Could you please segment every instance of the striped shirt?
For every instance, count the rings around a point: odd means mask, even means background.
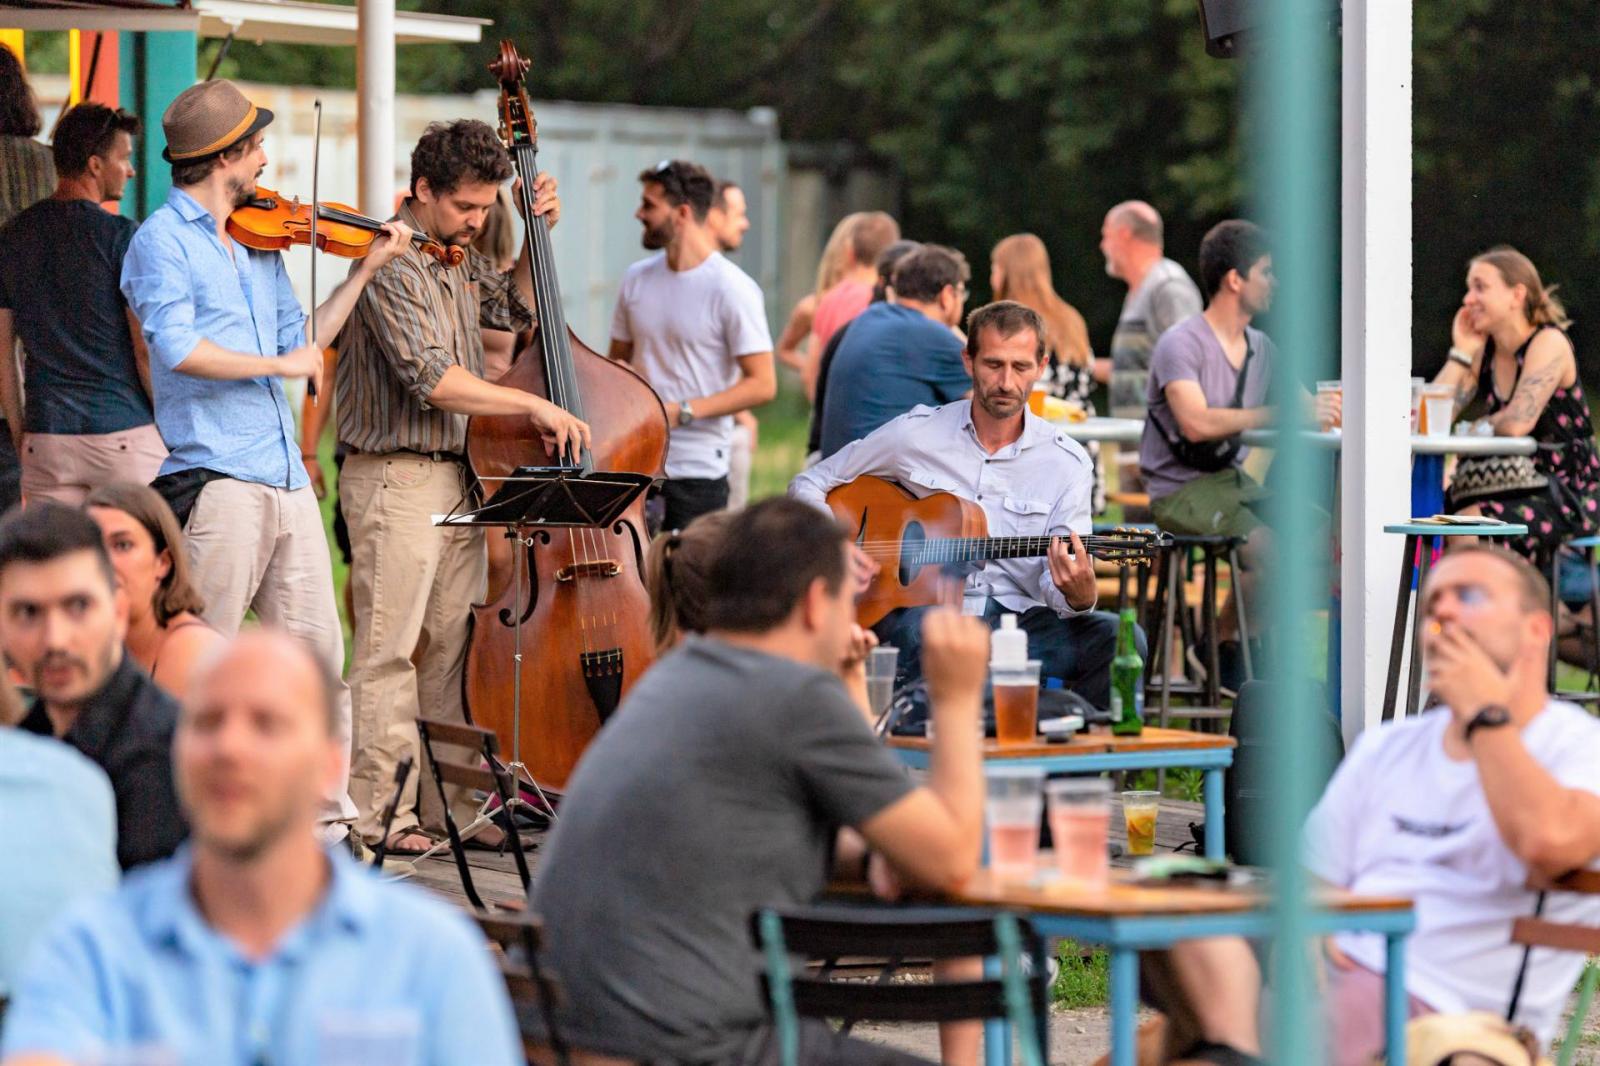
[[[57,183],[51,150],[48,146],[30,138],[6,135],[0,137],[0,227],[4,226],[12,217],[36,202],[52,194]]]
[[[480,328],[516,331],[531,328],[533,316],[509,273],[501,274],[487,257],[469,247],[466,260],[455,268],[447,267],[412,246],[379,269],[362,291],[348,321],[335,342],[338,352],[336,383],[339,441],[358,452],[378,454],[396,451],[465,453],[467,416],[432,407],[426,400],[449,368],[456,365],[481,378],[485,359]],[[395,217],[419,232],[424,230],[406,202]]]

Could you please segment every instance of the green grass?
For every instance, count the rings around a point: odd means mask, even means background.
[[[1073,941],[1064,939],[1057,943],[1057,957],[1060,969],[1051,990],[1052,1002],[1058,1006],[1070,1009],[1092,1007],[1104,1007],[1109,999],[1108,972],[1108,957],[1106,951],[1100,948],[1086,950]]]
[[[803,467],[809,420],[809,407],[798,385],[782,388],[776,400],[755,411],[760,424],[756,454],[753,460],[750,497],[752,501],[784,494],[791,479]]]

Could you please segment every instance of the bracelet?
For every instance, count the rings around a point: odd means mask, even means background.
[[[1473,357],[1464,351],[1456,347],[1452,346],[1447,354],[1447,358],[1451,361],[1459,364],[1470,369],[1473,364]]]

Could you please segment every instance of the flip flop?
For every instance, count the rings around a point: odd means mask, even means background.
[[[384,856],[409,857],[421,856],[438,843],[428,834],[417,827],[410,828],[394,831],[385,842]],[[427,841],[426,845],[401,847],[396,842],[407,838],[419,838]]]

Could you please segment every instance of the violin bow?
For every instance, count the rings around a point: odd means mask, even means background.
[[[310,343],[314,346],[318,345],[315,315],[317,310],[317,270],[318,250],[317,241],[319,206],[319,176],[320,132],[322,105],[319,97],[314,102],[314,132],[309,243],[311,260],[310,281],[310,302],[311,310],[309,332]],[[316,379],[315,375],[307,379],[307,390],[314,406],[319,406],[319,400]]]

